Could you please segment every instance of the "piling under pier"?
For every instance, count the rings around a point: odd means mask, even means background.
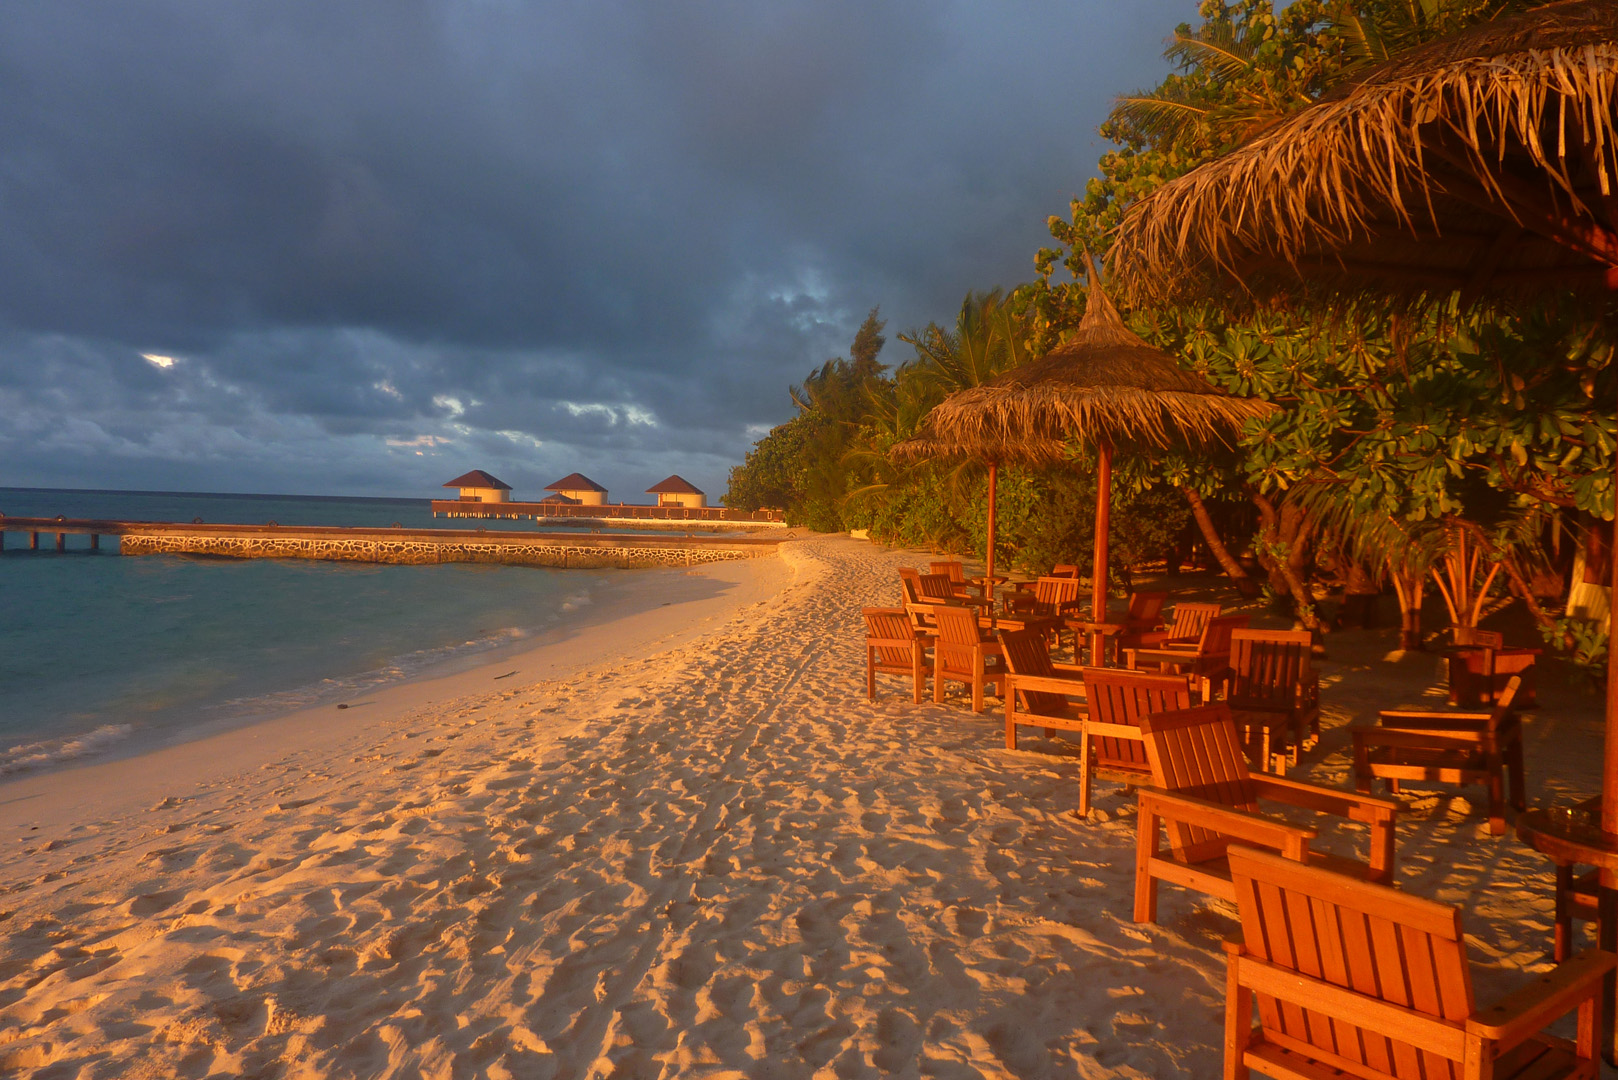
[[[770,555],[784,536],[729,537],[594,535],[477,530],[323,527],[24,518],[0,517],[0,552],[5,532],[28,532],[36,549],[40,532],[55,533],[59,552],[68,534],[89,534],[96,548],[102,535],[118,536],[121,555],[176,554],[236,558],[288,558],[394,564],[483,563],[563,568],[644,568],[691,565]]]

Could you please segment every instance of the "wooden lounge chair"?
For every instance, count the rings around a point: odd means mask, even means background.
[[[1469,643],[1453,645],[1448,662],[1449,704],[1466,707],[1487,706],[1495,703],[1511,677],[1521,679],[1515,701],[1518,708],[1531,709],[1537,705],[1536,661],[1542,650],[1538,648],[1506,647],[1500,632],[1472,630]]]
[[[1380,712],[1380,726],[1360,725],[1351,727],[1356,787],[1363,792],[1371,791],[1373,778],[1382,778],[1394,794],[1404,780],[1461,784],[1482,783],[1488,788],[1490,833],[1505,834],[1505,770],[1510,769],[1510,803],[1519,813],[1526,808],[1521,722],[1512,705],[1520,684],[1514,675],[1500,695],[1500,702],[1492,710],[1479,712],[1388,710]]]
[[[1310,631],[1285,631],[1238,628],[1232,632],[1230,643],[1230,680],[1228,698],[1237,726],[1259,737],[1261,768],[1285,772],[1275,755],[1284,750],[1291,765],[1297,763],[1300,750],[1319,741],[1319,677],[1312,664],[1313,639]],[[1278,740],[1275,735],[1285,732],[1287,737]]]
[[[1094,774],[1103,773],[1128,785],[1150,782],[1152,775],[1139,723],[1143,716],[1188,708],[1191,704],[1191,682],[1188,676],[1137,672],[1120,669],[1084,668],[1081,675],[1087,687],[1089,718],[1081,725],[1080,794],[1079,817],[1088,817]]]
[[[1243,939],[1228,944],[1224,1078],[1246,1080],[1250,1070],[1284,1080],[1322,1080],[1333,1077],[1373,1080],[1549,1080],[1598,1077],[1598,1007],[1602,978],[1618,964],[1618,955],[1590,950],[1481,1011],[1476,1006],[1458,909],[1235,844],[1227,853]],[[1543,1034],[1549,1023],[1577,1010],[1576,1043]]]
[[[1057,729],[1078,731],[1088,714],[1085,702],[1085,687],[1077,667],[1052,662],[1044,634],[1036,630],[1002,630],[998,634],[1008,672],[1005,685],[1006,745],[1008,749],[1017,750],[1017,730],[1019,726],[1042,728],[1048,739]]]
[[[1209,619],[1197,641],[1189,648],[1176,646],[1130,649],[1124,651],[1124,666],[1135,670],[1145,663],[1156,663],[1161,670],[1185,672],[1198,681],[1203,701],[1211,700],[1215,686],[1222,687],[1227,680],[1230,669],[1231,639],[1234,630],[1245,628],[1250,617],[1242,614],[1217,616]]]
[[[930,562],[930,573],[947,577],[957,602],[976,604],[984,604],[984,588],[966,579],[964,565],[958,560]]]
[[[931,636],[919,632],[905,608],[863,608],[862,613],[867,626],[866,649],[867,690],[869,701],[876,698],[876,674],[908,675],[913,681],[913,702],[918,704],[923,701],[928,660],[927,651],[931,644]]]
[[[963,682],[969,685],[973,712],[983,713],[985,688],[992,686],[998,696],[1004,697],[1007,671],[999,642],[984,636],[975,609],[963,605],[938,604],[929,606],[936,621],[937,637],[934,646],[934,703],[942,704],[945,681]]]
[[[1174,619],[1167,629],[1132,631],[1120,635],[1119,648],[1127,652],[1132,649],[1170,647],[1194,647],[1199,640],[1209,620],[1220,615],[1221,605],[1217,603],[1181,602],[1174,607]]]
[[[1233,840],[1276,850],[1290,859],[1333,866],[1352,874],[1384,882],[1392,880],[1396,802],[1250,772],[1228,705],[1219,703],[1144,717],[1141,721],[1154,787],[1139,789],[1134,919],[1138,922],[1156,922],[1158,881],[1166,881],[1229,900],[1235,898],[1224,853]],[[1368,865],[1310,849],[1318,831],[1261,812],[1260,798],[1369,825],[1370,849]],[[1160,828],[1168,834],[1169,852],[1161,849]]]

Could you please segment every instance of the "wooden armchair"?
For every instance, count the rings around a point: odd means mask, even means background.
[[[1488,706],[1495,703],[1509,680],[1515,677],[1520,680],[1515,702],[1519,708],[1532,709],[1537,705],[1536,661],[1542,650],[1538,648],[1506,647],[1500,632],[1471,630],[1468,642],[1453,645],[1448,661],[1449,703],[1465,707]]]
[[[1062,577],[1078,579],[1080,575],[1079,566],[1071,564],[1056,564],[1047,576],[1056,577]]]
[[[1203,701],[1211,700],[1215,686],[1224,686],[1230,670],[1231,640],[1233,632],[1247,626],[1250,616],[1243,614],[1218,616],[1209,619],[1197,641],[1190,648],[1171,645],[1165,647],[1128,649],[1124,651],[1124,666],[1135,670],[1144,663],[1156,663],[1160,670],[1184,672],[1193,676],[1199,683]]]
[[[1125,651],[1144,648],[1179,647],[1195,647],[1210,619],[1220,615],[1221,605],[1217,603],[1181,602],[1175,606],[1173,623],[1166,629],[1130,631],[1120,635],[1119,648]]]
[[[1228,943],[1224,1078],[1246,1080],[1251,1071],[1289,1080],[1353,1077],[1362,1080],[1550,1080],[1598,1077],[1598,1007],[1602,978],[1618,964],[1618,955],[1590,950],[1481,1011],[1476,1006],[1458,909],[1238,845],[1229,848],[1228,859],[1241,926],[1241,941]],[[1544,1035],[1545,1026],[1577,1010],[1577,1042]]]
[[[1099,771],[1130,785],[1151,781],[1152,775],[1139,723],[1143,716],[1186,708],[1191,705],[1191,684],[1189,676],[1137,672],[1113,668],[1084,668],[1082,674],[1088,697],[1088,719],[1081,725],[1080,794],[1079,817],[1084,818],[1089,815],[1093,778]]]
[[[1519,813],[1526,808],[1521,721],[1512,706],[1520,684],[1515,675],[1506,685],[1495,708],[1485,712],[1385,710],[1380,713],[1380,726],[1359,725],[1349,728],[1353,742],[1356,788],[1369,793],[1374,778],[1382,778],[1394,794],[1403,780],[1462,784],[1483,783],[1488,789],[1490,833],[1501,836],[1506,830],[1504,807],[1504,772],[1510,768],[1510,802]]]
[[[1025,591],[1009,595],[1004,598],[1004,607],[1007,614],[1030,614],[1043,617],[1064,617],[1077,611],[1084,604],[1080,597],[1081,582],[1075,578],[1062,578],[1046,576],[1037,579],[1031,592]]]
[[[975,610],[964,605],[936,604],[928,607],[936,621],[937,636],[934,645],[934,703],[942,704],[945,681],[965,682],[970,690],[973,712],[983,713],[985,688],[992,686],[998,696],[1004,697],[1007,671],[999,643],[984,636]]]
[[[1170,594],[1166,592],[1143,592],[1131,594],[1127,611],[1122,620],[1125,634],[1137,630],[1144,631],[1160,629],[1162,625],[1161,612]],[[1105,612],[1095,621],[1105,621]]]
[[[1156,922],[1157,884],[1161,880],[1230,900],[1235,896],[1225,855],[1230,842],[1243,842],[1274,850],[1295,861],[1326,864],[1377,881],[1390,882],[1393,873],[1396,802],[1249,772],[1241,741],[1226,703],[1143,717],[1140,723],[1155,787],[1139,789],[1134,919],[1138,922]],[[1369,864],[1311,850],[1317,831],[1262,812],[1260,798],[1296,808],[1356,821],[1370,827]],[[1162,851],[1160,829],[1168,834],[1169,852]]]
[[[919,631],[904,608],[865,608],[861,610],[867,626],[866,647],[867,691],[869,701],[876,698],[876,674],[908,675],[913,681],[913,702],[919,704],[923,701],[927,664],[927,651],[932,643],[932,637]]]
[[[976,585],[966,579],[964,566],[959,560],[931,561],[930,568],[931,574],[943,576],[948,579],[955,603],[985,604],[985,588]]]
[[[1313,637],[1309,631],[1285,631],[1238,628],[1230,634],[1231,672],[1228,700],[1238,727],[1258,735],[1261,768],[1285,773],[1284,767],[1276,759],[1283,748],[1290,763],[1296,764],[1301,749],[1318,743],[1320,711],[1318,674],[1312,666]],[[1276,733],[1287,734],[1277,747]]]
[[[998,635],[1008,672],[1005,685],[1006,745],[1008,749],[1017,750],[1017,730],[1019,726],[1042,728],[1047,737],[1053,736],[1056,729],[1079,731],[1088,714],[1085,702],[1086,689],[1077,666],[1053,663],[1043,634],[1034,630],[1000,630]]]

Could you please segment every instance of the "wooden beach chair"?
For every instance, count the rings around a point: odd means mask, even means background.
[[[861,610],[867,626],[866,649],[867,691],[869,701],[876,697],[876,675],[881,674],[908,675],[913,682],[913,702],[919,704],[923,701],[928,659],[926,654],[932,643],[931,635],[921,633],[904,608],[865,608]]]
[[[1492,710],[1476,712],[1401,710],[1382,710],[1379,726],[1361,725],[1351,726],[1356,786],[1361,792],[1371,792],[1373,778],[1382,778],[1394,794],[1403,780],[1460,784],[1483,783],[1487,789],[1490,833],[1505,834],[1505,772],[1510,769],[1510,804],[1520,813],[1526,808],[1521,721],[1512,704],[1521,684],[1514,675],[1499,696],[1499,703]]]
[[[1452,646],[1448,660],[1449,704],[1466,707],[1487,706],[1495,703],[1511,678],[1520,679],[1515,701],[1518,708],[1533,709],[1537,704],[1536,660],[1543,650],[1538,648],[1505,647],[1502,633],[1475,629],[1470,632],[1468,641]]]
[[[1048,739],[1058,730],[1079,731],[1086,716],[1085,687],[1077,667],[1052,662],[1044,634],[1035,630],[1001,630],[998,635],[1008,672],[1005,685],[1006,747],[1016,750],[1018,726],[1042,728]]]
[[[1220,615],[1221,605],[1217,603],[1181,602],[1175,606],[1173,622],[1166,629],[1129,631],[1119,635],[1119,647],[1121,651],[1168,647],[1195,648],[1209,620]]]
[[[1225,703],[1143,717],[1141,721],[1154,787],[1139,789],[1134,919],[1138,922],[1156,922],[1158,881],[1165,881],[1232,901],[1234,895],[1225,854],[1232,841],[1274,849],[1291,860],[1327,865],[1375,881],[1392,881],[1397,802],[1249,772],[1241,740]],[[1369,827],[1370,847],[1368,864],[1310,849],[1318,831],[1263,812],[1260,798],[1290,807],[1358,822]],[[1167,832],[1169,851],[1162,850],[1160,832]]]
[[[1241,940],[1227,943],[1227,994],[1223,1076],[1228,1080],[1246,1080],[1250,1070],[1281,1080],[1435,1080],[1596,1080],[1601,1069],[1597,1054],[1601,1022],[1597,1013],[1603,976],[1618,964],[1618,955],[1591,950],[1535,979],[1485,1010],[1476,1006],[1459,909],[1237,844],[1227,855],[1241,926]],[[1577,1011],[1575,1042],[1544,1034],[1551,1022]]]
[[[930,606],[938,628],[934,647],[934,703],[942,704],[945,681],[965,682],[970,690],[972,709],[975,713],[983,713],[985,688],[992,687],[997,696],[1004,697],[1007,671],[999,642],[984,636],[975,610],[964,605],[939,604]]]
[[[1081,724],[1080,793],[1079,817],[1086,818],[1090,810],[1093,778],[1100,772],[1129,786],[1151,780],[1152,773],[1139,723],[1143,716],[1188,708],[1191,704],[1191,682],[1189,676],[1134,672],[1126,669],[1084,668],[1081,675],[1088,689],[1088,718]]]
[[[1230,635],[1230,685],[1227,697],[1238,727],[1259,735],[1261,768],[1284,772],[1284,766],[1275,757],[1283,750],[1291,764],[1296,764],[1300,750],[1318,741],[1320,726],[1319,680],[1312,664],[1313,637],[1309,631],[1286,631],[1237,628]],[[1278,731],[1287,734],[1285,739],[1274,738]]]
[[[1217,616],[1209,619],[1194,645],[1190,648],[1175,646],[1129,649],[1124,652],[1124,666],[1135,670],[1147,663],[1157,664],[1160,670],[1189,673],[1199,684],[1203,701],[1212,700],[1214,687],[1224,687],[1230,670],[1231,638],[1234,631],[1245,627],[1251,617],[1241,614]]]

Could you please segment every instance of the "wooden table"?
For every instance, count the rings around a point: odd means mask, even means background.
[[[1579,806],[1530,810],[1518,816],[1515,829],[1523,842],[1551,858],[1556,865],[1558,889],[1571,889],[1575,865],[1594,866],[1599,872],[1598,903],[1598,946],[1601,950],[1618,952],[1618,835],[1605,832],[1599,826],[1599,799],[1593,799]],[[1609,1064],[1618,1065],[1618,1026],[1613,1012],[1618,1003],[1618,973],[1609,972],[1603,982],[1603,999],[1599,1015],[1607,1026],[1601,1038],[1603,1055]]]
[[[1077,634],[1089,635],[1091,666],[1117,666],[1116,646],[1118,635],[1128,627],[1123,623],[1095,622],[1081,616],[1073,616],[1065,619],[1063,623]],[[1108,641],[1112,644],[1112,664],[1107,663],[1106,654]]]

